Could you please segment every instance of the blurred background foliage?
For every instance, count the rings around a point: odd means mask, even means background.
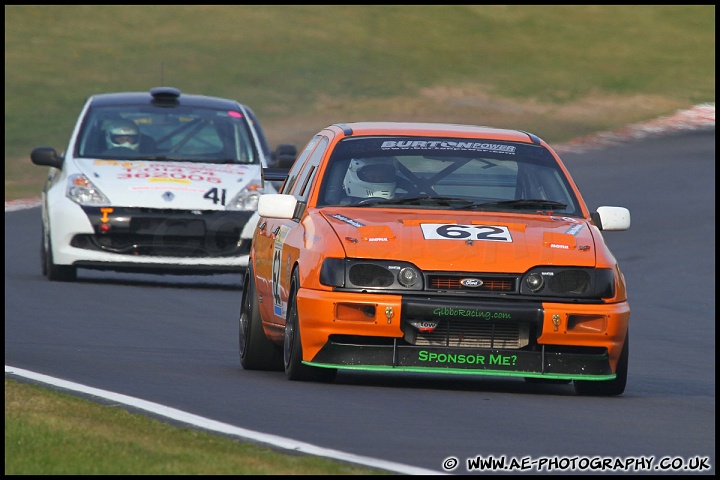
[[[29,153],[35,146],[53,146],[63,151],[85,98],[94,93],[148,89],[167,84],[187,92],[233,98],[255,109],[273,145],[292,142],[301,148],[316,131],[331,123],[362,120],[429,121],[478,124],[528,130],[553,143],[670,113],[704,102],[715,102],[715,5],[507,6],[459,5],[404,6],[394,5],[256,5],[107,5],[29,6],[9,5],[5,7],[5,149],[6,199],[37,195],[47,172],[29,163]]]

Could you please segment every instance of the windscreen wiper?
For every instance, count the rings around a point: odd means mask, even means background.
[[[199,158],[177,157],[170,156],[164,155],[150,155],[146,156],[142,156],[142,159],[151,160],[170,162],[187,162],[202,163],[221,164],[236,163],[236,161],[232,159],[228,158]]]
[[[514,200],[510,200],[489,202],[479,202],[464,206],[458,207],[456,209],[485,209],[494,210],[501,209],[519,210],[530,209],[535,210],[539,209],[546,210],[561,210],[567,208],[567,204],[551,200],[541,199],[518,199]]]
[[[472,201],[467,199],[454,197],[438,196],[423,196],[416,197],[389,199],[378,197],[371,197],[360,201],[356,206],[368,206],[372,205],[391,206],[407,205],[416,206],[439,206],[457,208],[466,208],[472,205]]]

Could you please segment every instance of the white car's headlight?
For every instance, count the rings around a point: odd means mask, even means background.
[[[66,194],[69,199],[81,205],[108,205],[109,201],[105,195],[83,174],[75,174],[68,177]]]
[[[259,183],[251,183],[241,191],[227,204],[226,209],[229,210],[252,211],[256,211],[257,209],[259,198],[265,191]]]

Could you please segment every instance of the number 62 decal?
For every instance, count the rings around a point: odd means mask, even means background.
[[[509,231],[508,227],[504,226],[478,225],[442,224],[420,224],[425,239],[464,240],[477,240],[507,242],[512,242],[512,238]]]

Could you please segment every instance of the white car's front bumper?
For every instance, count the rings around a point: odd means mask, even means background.
[[[165,210],[113,208],[111,212],[98,208],[84,209],[63,195],[50,192],[44,208],[47,212],[45,228],[50,234],[54,264],[100,269],[191,273],[195,270],[199,273],[244,271],[248,264],[249,243],[258,218],[257,212],[232,212],[220,211],[203,213],[182,211],[173,212]],[[218,242],[216,229],[225,229],[225,236],[230,227],[235,234],[235,243],[243,246],[242,252],[231,253],[226,244],[222,250],[210,248],[204,254],[202,249],[193,249],[182,244],[192,245],[202,242]],[[167,234],[167,228],[156,226],[177,223],[182,225],[191,215],[198,219],[189,221],[204,225],[205,239],[190,237],[172,237]],[[141,233],[137,226],[139,218],[149,226]],[[107,233],[100,233],[99,226],[104,223],[110,227]],[[133,218],[133,212],[140,211],[137,218]]]

